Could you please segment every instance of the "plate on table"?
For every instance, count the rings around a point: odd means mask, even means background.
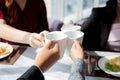
[[[0,59],[4,58],[8,56],[13,52],[13,48],[10,44],[2,42],[0,42]]]
[[[106,56],[102,58],[98,61],[98,65],[102,71],[103,70],[105,73],[118,77],[120,77],[120,70],[119,72],[115,72],[110,70],[105,67],[107,62],[112,59],[114,59],[118,57],[120,57],[120,55],[113,55],[111,56]],[[112,69],[114,68],[109,67]],[[120,61],[119,62],[120,64]]]

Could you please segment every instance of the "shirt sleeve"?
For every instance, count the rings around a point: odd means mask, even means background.
[[[70,75],[68,80],[85,80],[84,71],[84,61],[82,59],[78,58],[76,59],[75,59],[72,66]]]
[[[27,70],[24,74],[17,79],[18,80],[45,80],[43,75],[40,69],[37,67],[33,65],[32,67]]]

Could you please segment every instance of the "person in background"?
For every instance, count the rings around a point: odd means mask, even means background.
[[[42,49],[41,47],[41,49],[37,55],[36,56],[33,66],[27,70],[23,75],[22,73],[22,77],[21,75],[17,80],[45,80],[44,75],[43,77],[43,72],[44,72],[50,68],[56,61],[57,63],[57,59],[58,61],[60,57],[59,50],[59,45],[54,41],[50,41],[46,43]],[[83,70],[84,66],[84,60],[83,62],[84,55],[83,50],[78,41],[76,40],[75,40],[71,49],[70,55],[72,60],[73,60],[73,62],[70,75],[68,79],[69,80],[85,80],[84,73],[83,74],[84,68]]]
[[[92,50],[109,51],[120,51],[120,35],[119,37],[120,29],[120,0],[108,0],[105,7],[101,7],[93,8],[92,13],[90,16],[82,25],[81,31],[85,32],[84,33],[83,46],[85,50]]]
[[[11,44],[18,44],[16,43],[12,43],[15,42],[19,42],[26,43],[27,40],[22,40],[23,38],[20,37],[28,38],[30,33],[39,33],[45,30],[49,31],[48,30],[48,25],[47,18],[47,14],[45,5],[44,0],[34,0],[36,1],[32,0],[0,0],[0,33],[3,33],[0,36],[1,39],[0,40],[2,42],[7,42]],[[14,42],[12,42],[6,41],[11,39],[7,39],[10,38],[14,40],[10,40]],[[7,36],[6,38],[3,34],[6,34]],[[17,41],[15,41],[16,39],[14,38],[17,38]],[[11,28],[12,26],[14,28]],[[19,38],[20,40],[18,40]],[[11,32],[10,30],[11,29]],[[19,30],[16,30],[17,29]],[[22,31],[19,31],[20,30]],[[18,31],[20,32],[17,32]],[[24,32],[25,31],[27,32]]]

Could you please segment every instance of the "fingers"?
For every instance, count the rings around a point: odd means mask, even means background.
[[[39,34],[36,34],[36,33],[32,35],[33,38],[39,41],[40,41],[44,40],[44,36],[45,37],[43,33]]]
[[[75,40],[71,49],[71,51],[70,55],[73,60],[77,58],[79,58],[83,59],[84,53],[83,55],[83,50],[78,40]]]
[[[57,42],[53,40],[48,41],[45,45],[45,47],[49,49],[54,52],[59,52],[59,46]]]
[[[74,42],[78,47],[79,41],[78,40],[74,40]]]
[[[43,31],[39,34],[44,34],[45,37],[46,35],[50,32],[45,30]]]
[[[45,43],[45,47],[50,49],[54,44],[54,41],[52,40],[50,40]]]
[[[30,36],[29,41],[30,46],[35,47],[35,48],[40,47],[41,48],[42,47],[44,42],[43,43],[44,38],[44,34],[38,34],[34,33]]]
[[[79,41],[78,40],[74,40],[74,42],[72,46],[72,48],[77,48],[79,45]]]
[[[58,43],[55,42],[55,44],[53,48],[54,53],[55,52],[59,52],[59,47]]]
[[[75,48],[82,48],[82,46],[79,42],[78,40],[74,40],[74,42],[73,46],[75,46]]]

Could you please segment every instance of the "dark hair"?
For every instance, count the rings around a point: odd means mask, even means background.
[[[16,21],[18,20],[18,12],[16,4],[14,0],[4,0],[4,3],[7,10],[7,21],[9,24],[13,24],[17,22]]]
[[[117,13],[116,14],[117,10],[117,0],[108,0],[106,4],[106,9],[108,10],[106,10],[109,15],[112,16],[112,19],[116,17]]]

